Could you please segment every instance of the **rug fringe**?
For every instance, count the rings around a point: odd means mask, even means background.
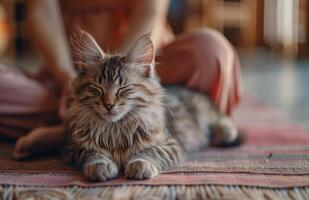
[[[47,187],[34,187],[12,186],[0,186],[0,199],[7,200],[22,200],[26,199],[41,200],[73,200],[77,199],[90,200],[104,199],[113,200],[119,200],[136,199],[145,200],[149,199],[186,200],[208,199],[215,200],[228,200],[239,199],[244,200],[248,199],[271,200],[288,200],[309,199],[309,187],[296,188],[282,189],[283,188],[277,189],[241,186],[228,186],[206,185],[201,185],[199,186],[114,186],[90,188],[83,188],[75,186],[73,187],[61,187],[57,188]]]

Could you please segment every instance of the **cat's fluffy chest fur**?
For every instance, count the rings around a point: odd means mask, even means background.
[[[125,116],[120,120],[116,122],[110,122],[103,120],[97,115],[94,113],[83,113],[79,103],[75,102],[69,110],[73,110],[73,112],[68,114],[68,123],[69,129],[74,131],[70,133],[69,139],[71,143],[86,149],[95,150],[99,152],[108,152],[114,161],[122,166],[124,165],[126,160],[135,153],[149,146],[154,145],[165,139],[164,110],[161,104],[160,96],[157,96],[151,103],[151,105],[141,110],[137,113],[130,113],[130,116]]]
[[[131,156],[145,148],[156,145],[166,139],[165,114],[165,109],[162,103],[162,99],[164,96],[164,90],[160,87],[154,88],[155,92],[156,91],[154,96],[147,101],[147,106],[143,107],[136,112],[132,111],[116,122],[107,121],[103,119],[96,113],[84,112],[81,104],[77,101],[73,102],[71,108],[69,109],[66,126],[70,131],[68,139],[69,139],[71,144],[90,150],[94,150],[109,155],[117,165],[123,167]]]

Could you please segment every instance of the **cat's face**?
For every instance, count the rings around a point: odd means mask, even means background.
[[[82,56],[88,56],[82,60],[84,60],[81,72],[80,73],[73,83],[77,100],[83,108],[90,112],[96,113],[101,119],[110,122],[116,122],[133,111],[137,111],[146,107],[151,103],[151,99],[154,94],[155,88],[159,86],[159,84],[155,76],[153,68],[154,64],[154,52],[153,45],[149,37],[150,36],[144,36],[139,39],[132,48],[130,52],[125,56],[111,55],[107,55],[100,50],[98,46],[90,35],[86,33],[84,33],[87,40],[83,40],[88,45],[93,45],[90,47],[92,51]]]

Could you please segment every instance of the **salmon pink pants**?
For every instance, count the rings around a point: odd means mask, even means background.
[[[211,99],[218,108],[222,114],[229,115],[233,109],[240,102],[241,88],[241,82],[240,69],[238,57],[236,52],[229,42],[219,32],[209,29],[203,29],[203,30],[177,37],[174,41],[165,46],[160,49],[156,58],[158,74],[164,84],[174,84],[183,85],[189,88],[208,94]],[[41,126],[47,126],[61,123],[58,117],[58,102],[59,98],[54,94],[42,83],[30,78],[18,71],[11,69],[4,65],[0,65],[0,135],[4,135],[13,138],[19,138],[34,128]]]

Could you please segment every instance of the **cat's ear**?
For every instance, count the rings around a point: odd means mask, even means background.
[[[85,71],[89,65],[97,63],[99,61],[105,57],[105,54],[91,35],[85,31],[79,29],[77,34],[72,37],[74,38],[71,38],[71,43],[74,59],[76,61],[77,67],[79,71]]]
[[[153,71],[155,54],[154,45],[151,39],[150,34],[146,34],[142,36],[134,43],[134,44],[126,56],[126,62],[132,66],[136,68],[146,76],[148,77],[152,75]]]
[[[101,58],[102,58],[106,55],[104,53],[93,37],[88,33],[84,31],[81,31],[81,39],[83,42],[85,46],[85,49],[82,50],[87,51],[84,53],[89,53],[89,56],[93,55],[94,56]]]

